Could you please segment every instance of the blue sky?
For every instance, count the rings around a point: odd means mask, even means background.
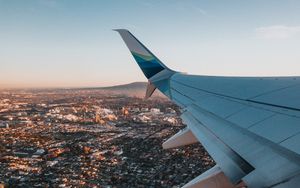
[[[300,75],[300,1],[294,0],[230,0],[226,1],[220,0],[173,0],[155,1],[131,0],[125,1],[119,0],[7,0],[0,0],[0,87],[83,87],[112,85],[138,81],[146,81],[120,37],[113,29],[118,28],[124,28],[128,29],[168,66],[176,70],[193,74],[214,75],[259,76],[284,75]]]

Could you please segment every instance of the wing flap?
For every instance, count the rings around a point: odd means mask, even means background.
[[[259,187],[256,185],[262,185],[269,186],[279,181],[283,181],[292,174],[296,173],[300,170],[299,165],[300,159],[298,155],[250,131],[233,124],[195,105],[190,105],[187,109],[190,113],[208,129],[220,140],[227,145],[243,159],[256,169],[243,178],[247,185],[251,185],[252,179],[255,178],[257,184],[253,185],[253,187]],[[226,170],[223,171],[227,176]],[[265,178],[269,176],[269,180]],[[224,167],[220,166],[223,170]],[[286,177],[282,175],[286,174]],[[271,170],[272,174],[269,173]]]
[[[186,111],[181,116],[183,120],[188,126],[192,131],[197,138],[201,143],[207,150],[208,152],[222,169],[222,170],[231,181],[231,182],[236,183],[240,181],[244,176],[251,172],[254,168],[249,164],[212,132],[200,122],[188,111]]]
[[[190,129],[186,128],[180,131],[176,134],[170,138],[162,144],[163,148],[163,149],[167,149],[174,148],[186,145],[193,144],[198,142],[197,138],[196,138]]]
[[[228,179],[224,174],[221,169],[217,166],[214,166],[214,167],[205,172],[188,183],[181,188],[234,188],[234,186]]]

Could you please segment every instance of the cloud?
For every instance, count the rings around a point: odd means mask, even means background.
[[[269,39],[285,39],[290,38],[298,34],[300,34],[300,26],[294,26],[276,25],[272,25],[274,26],[260,27],[255,29],[255,31],[256,35],[260,38]]]

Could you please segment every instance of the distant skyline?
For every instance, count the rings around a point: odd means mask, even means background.
[[[53,87],[93,87],[114,85],[146,80],[119,35],[111,29],[124,28],[129,30],[162,61],[172,69],[192,74],[238,76],[300,76],[300,1],[294,0],[231,0],[226,1],[208,0],[166,0],[162,1],[130,0],[126,1],[118,0],[85,0],[0,0],[0,88]]]

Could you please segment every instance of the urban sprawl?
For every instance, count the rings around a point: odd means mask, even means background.
[[[161,97],[155,97],[149,100],[96,89],[45,89],[43,90],[14,90],[0,91],[0,188],[5,187],[180,187],[211,167],[215,164],[200,144],[196,144],[175,149],[163,150],[161,146],[164,141],[185,127],[179,117],[180,113],[177,106],[166,99]]]

